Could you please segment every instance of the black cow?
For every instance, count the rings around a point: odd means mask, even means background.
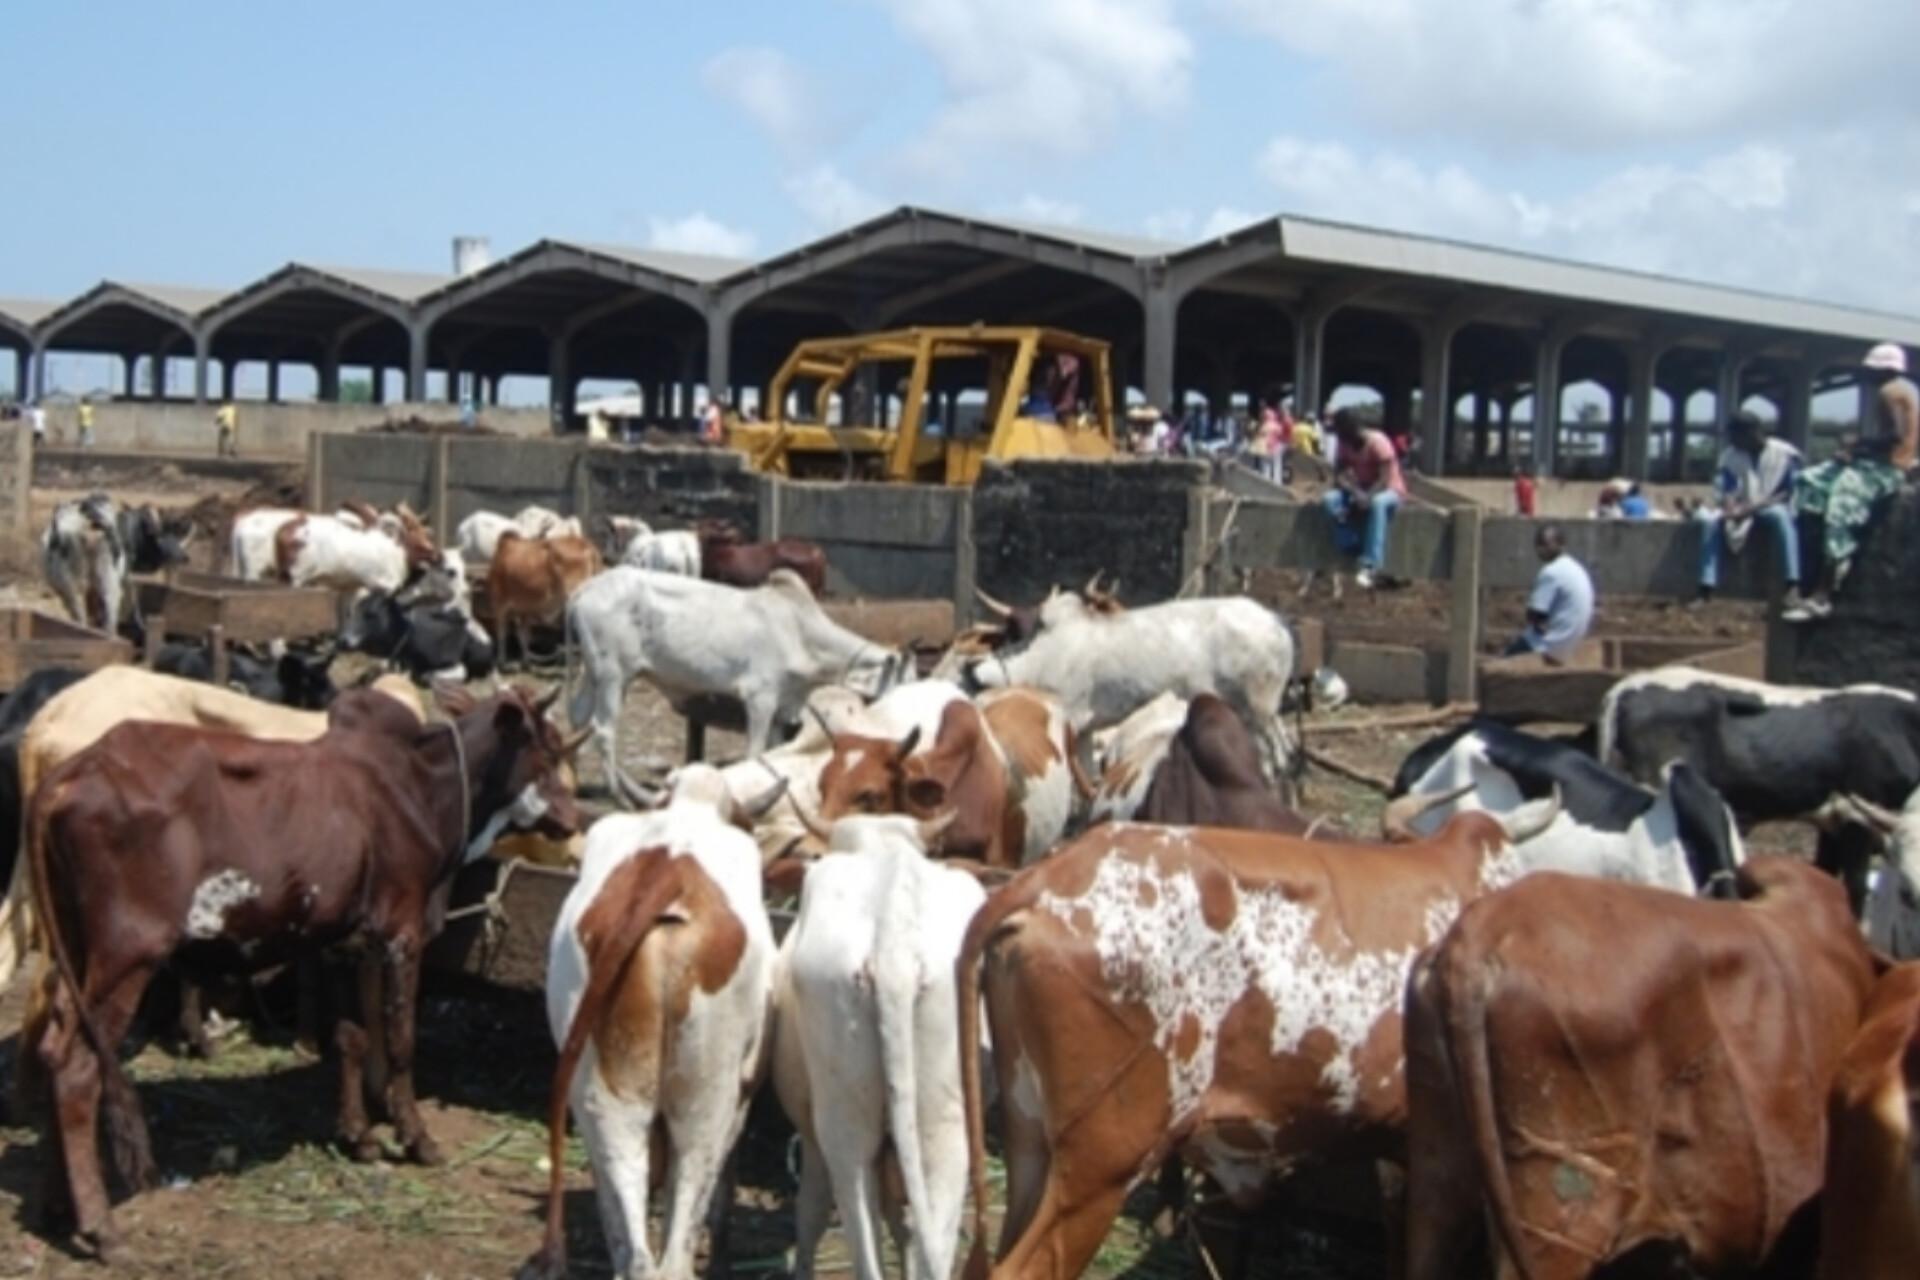
[[[1732,872],[1745,855],[1727,804],[1708,782],[1682,761],[1664,772],[1653,790],[1630,782],[1565,742],[1537,737],[1490,720],[1475,720],[1423,743],[1407,756],[1396,776],[1391,795],[1436,794],[1471,784],[1480,807],[1503,813],[1521,802],[1559,793],[1564,817],[1535,841],[1569,844],[1569,867],[1595,855],[1601,847],[1625,874],[1641,878],[1683,859],[1696,888],[1716,896],[1730,895]],[[1443,807],[1421,821],[1436,828],[1450,810]]]
[[[21,823],[21,804],[18,758],[21,741],[35,714],[60,692],[84,678],[88,672],[61,669],[42,669],[31,674],[0,702],[0,887],[10,883],[18,848]]]
[[[390,593],[371,592],[359,599],[339,637],[342,651],[368,653],[405,672],[417,681],[458,671],[468,680],[483,678],[495,670],[494,644],[475,634],[471,621],[449,605],[424,602],[404,605]]]
[[[97,492],[77,501],[58,504],[41,539],[43,569],[48,582],[76,621],[112,632],[119,630],[124,604],[137,625],[139,618],[138,594],[129,590],[128,574],[154,572],[185,561],[190,526],[165,522],[153,507],[122,508],[106,494]]]
[[[325,710],[339,692],[330,675],[331,653],[308,655],[289,652],[276,659],[262,660],[240,650],[229,650],[228,686],[260,700],[303,710]],[[213,657],[207,645],[169,642],[163,644],[152,665],[156,672],[205,683],[213,681]]]

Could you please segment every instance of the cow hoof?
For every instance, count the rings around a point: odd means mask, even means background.
[[[363,1164],[370,1164],[379,1162],[385,1154],[381,1145],[371,1134],[356,1138],[342,1138],[342,1144],[353,1161]]]
[[[443,1164],[446,1158],[436,1142],[429,1136],[423,1135],[408,1145],[408,1156],[415,1162],[424,1166],[433,1167]]]
[[[92,1231],[80,1231],[75,1242],[80,1251],[91,1254],[97,1261],[106,1266],[114,1266],[126,1258],[124,1242],[112,1225]]]

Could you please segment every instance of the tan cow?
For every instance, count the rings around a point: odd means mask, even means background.
[[[1828,1105],[1829,1134],[1823,1207],[1821,1280],[1910,1280],[1920,1273],[1920,1126],[1915,1125],[1915,1105],[1920,1102],[1920,962],[1893,968],[1876,983],[1859,1027],[1840,1064]]]
[[[1211,1176],[1240,1204],[1253,1204],[1295,1161],[1322,1156],[1391,1154],[1406,1110],[1399,1007],[1414,955],[1440,937],[1465,903],[1528,872],[1524,841],[1558,816],[1557,796],[1505,817],[1462,815],[1428,839],[1391,844],[1332,843],[1258,832],[1113,824],[1096,827],[1014,878],[973,918],[958,964],[961,1052],[976,1203],[974,1275],[984,1270],[987,1229],[977,999],[984,989],[1005,1116],[1008,1200],[995,1278],[1068,1280],[1087,1267],[1134,1180],[1174,1153]],[[1404,831],[1412,805],[1391,814],[1393,830]]]
[[[488,573],[488,604],[492,612],[500,667],[505,670],[510,636],[517,638],[523,663],[531,657],[529,634],[533,624],[558,624],[574,591],[604,568],[602,558],[593,543],[582,537],[562,536],[534,539],[509,530],[500,536]]]
[[[86,749],[119,723],[136,720],[199,726],[265,739],[313,740],[325,732],[326,712],[301,711],[263,702],[230,690],[127,666],[110,666],[63,690],[35,715],[22,739],[19,755],[21,809],[24,815],[41,779],[58,764]],[[4,903],[0,903],[0,991],[6,988],[31,945],[33,901],[24,837]],[[404,676],[383,676],[373,685],[421,714],[419,694]]]

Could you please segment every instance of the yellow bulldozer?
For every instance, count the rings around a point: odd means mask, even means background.
[[[987,458],[1107,458],[1116,454],[1109,347],[1101,341],[1038,326],[920,327],[801,342],[771,382],[765,422],[729,414],[726,443],[746,455],[755,469],[798,478],[843,478],[971,485]],[[985,391],[984,405],[943,393],[957,388]],[[941,421],[943,402],[951,412],[954,421]]]

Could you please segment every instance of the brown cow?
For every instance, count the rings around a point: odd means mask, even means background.
[[[1273,1178],[1308,1156],[1392,1154],[1405,1108],[1400,1032],[1402,991],[1415,954],[1441,936],[1462,904],[1528,871],[1524,842],[1558,816],[1557,799],[1507,815],[1461,814],[1428,840],[1337,845],[1257,832],[1109,824],[1090,830],[992,895],[970,925],[958,965],[962,1060],[976,1201],[974,1275],[984,1271],[987,1234],[978,1006],[983,984],[1006,1120],[1008,1201],[995,1277],[1067,1280],[1088,1265],[1134,1179],[1173,1153],[1212,1176],[1239,1204],[1253,1203]],[[1395,811],[1395,828],[1410,820],[1418,802]]]
[[[701,548],[701,576],[710,580],[745,588],[761,586],[775,569],[786,568],[794,571],[806,584],[815,597],[823,596],[825,588],[826,560],[824,552],[818,544],[798,538],[782,538],[770,541],[744,542],[736,527],[727,522],[704,520],[695,525]]]
[[[384,967],[389,1109],[402,1144],[422,1163],[440,1159],[417,1110],[412,1083],[414,1017],[421,949],[439,925],[454,873],[509,820],[565,832],[579,827],[573,800],[555,782],[568,748],[545,718],[546,704],[511,689],[477,706],[462,694],[452,704],[464,712],[452,723],[427,724],[383,692],[353,691],[335,701],[327,732],[313,742],[273,742],[175,725],[127,722],[49,773],[31,804],[28,849],[52,964],[42,1014],[22,1031],[32,1059],[50,1075],[56,1132],[79,1233],[106,1255],[117,1242],[99,1162],[96,1125],[103,1109],[116,1166],[129,1187],[148,1186],[154,1169],[145,1122],[116,1054],[146,984],[164,963],[262,965],[343,941],[361,947]],[[342,1136],[357,1159],[377,1158],[363,1103],[364,1032],[345,1022],[338,1033],[342,1057]]]
[[[1876,983],[1860,1025],[1841,1062],[1828,1103],[1829,1138],[1823,1206],[1821,1280],[1910,1280],[1920,1273],[1920,1125],[1915,1124],[1915,1106],[1920,1100],[1920,962],[1894,968]]]
[[[1542,874],[1468,907],[1442,944],[1419,963],[1407,989],[1409,1110],[1408,1280],[1444,1280],[1455,1276],[1480,1223],[1488,1223],[1498,1276],[1574,1280],[1639,1249],[1644,1260],[1680,1254],[1711,1275],[1761,1266],[1822,1183],[1827,1091],[1873,983],[1874,965],[1837,881],[1793,859],[1762,857],[1738,871],[1742,903],[1701,901],[1641,886]]]
[[[488,601],[498,642],[498,667],[506,669],[510,633],[517,636],[522,662],[531,660],[530,629],[536,623],[552,625],[562,619],[568,599],[580,586],[600,572],[604,565],[598,550],[590,540],[569,535],[533,540],[511,530],[501,535],[488,571]]]
[[[1169,742],[1133,820],[1158,824],[1219,826],[1305,836],[1324,826],[1323,819],[1308,819],[1286,804],[1271,788],[1263,775],[1258,748],[1241,719],[1226,702],[1211,694],[1199,694],[1189,703],[1184,723]],[[1323,838],[1342,839],[1340,832],[1322,830]]]

